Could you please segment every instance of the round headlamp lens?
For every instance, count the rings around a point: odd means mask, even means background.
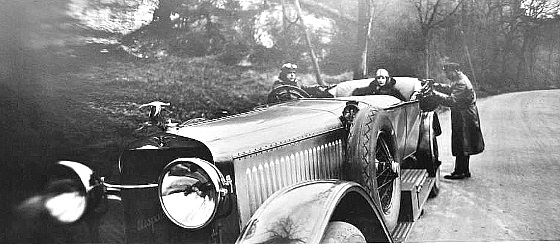
[[[47,174],[48,179],[45,190],[42,194],[43,204],[49,215],[55,219],[58,223],[65,224],[76,222],[87,212],[93,210],[102,198],[103,190],[102,184],[100,180],[89,167],[77,162],[67,161],[60,161],[50,167]]]
[[[72,223],[78,220],[84,213],[86,209],[86,197],[79,192],[65,192],[49,198],[45,202],[45,206],[51,216],[62,223]]]
[[[220,199],[221,179],[219,173],[215,167],[204,160],[196,159],[179,159],[169,164],[160,178],[159,191],[160,201],[165,213],[173,222],[182,227],[187,228],[201,228],[210,222],[216,213]]]

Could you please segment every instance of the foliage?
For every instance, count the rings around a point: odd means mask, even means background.
[[[559,28],[558,3],[553,1],[537,0],[526,1],[518,0],[484,0],[480,1],[450,0],[382,0],[374,2],[374,21],[369,49],[369,73],[381,67],[389,69],[393,75],[425,77],[444,79],[439,67],[443,61],[452,60],[462,64],[464,70],[480,88],[494,92],[527,89],[531,86],[542,87],[558,86],[557,58],[560,47],[554,41]],[[152,24],[158,32],[152,32],[144,38],[129,38],[138,41],[136,50],[152,53],[147,57],[156,57],[171,54],[179,56],[194,56],[217,55],[223,63],[231,65],[240,64],[267,69],[273,68],[286,61],[297,62],[304,70],[311,67],[307,48],[302,37],[302,29],[282,20],[280,1],[254,1],[250,7],[242,7],[237,0],[167,0],[160,2],[160,7],[170,16],[167,28],[162,28],[162,22],[156,17]],[[311,28],[312,44],[318,54],[321,68],[325,74],[339,74],[353,69],[359,56],[357,52],[357,20],[347,16],[355,16],[359,0],[349,1],[342,5],[339,1],[323,1],[301,0],[305,17]],[[331,21],[329,25],[321,27],[316,24],[323,20]],[[262,37],[267,38],[270,43],[264,45]],[[291,26],[284,30],[283,24]],[[529,84],[525,80],[535,81]]]

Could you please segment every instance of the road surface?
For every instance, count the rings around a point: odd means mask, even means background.
[[[546,90],[506,94],[480,99],[477,103],[481,119],[481,124],[486,146],[484,153],[470,157],[472,178],[464,180],[447,180],[442,178],[440,195],[436,198],[431,199],[426,202],[424,215],[418,220],[406,242],[484,241],[515,241],[560,240],[560,90]],[[440,148],[440,158],[442,162],[442,176],[452,171],[454,159],[451,155],[450,142],[450,121],[448,112],[439,114],[444,133],[438,137]]]

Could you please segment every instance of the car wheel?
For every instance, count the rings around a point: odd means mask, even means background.
[[[435,132],[430,125],[430,130],[428,134],[429,138],[425,141],[430,143],[421,148],[427,148],[417,152],[416,157],[420,165],[427,170],[429,177],[435,177],[435,182],[433,187],[430,192],[429,197],[436,197],[439,193],[439,167],[441,163],[439,160],[439,156],[437,140]]]
[[[424,153],[421,159],[426,166],[426,168],[430,177],[435,177],[438,169],[440,165],[437,141],[436,137],[432,135],[429,152],[424,152]]]
[[[372,198],[376,203],[382,212],[385,223],[389,230],[393,230],[397,224],[400,207],[401,192],[400,163],[394,156],[396,149],[393,138],[392,127],[387,118],[378,118],[377,112],[370,108],[364,108],[359,111],[351,127],[348,142],[348,162],[346,173],[350,180],[357,182],[364,186]]]
[[[322,240],[321,239],[321,243],[366,243],[365,237],[361,231],[355,226],[349,223],[340,221],[331,221],[328,225]]]

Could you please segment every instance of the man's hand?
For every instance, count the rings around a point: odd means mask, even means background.
[[[434,83],[433,85],[434,89],[438,90],[436,89],[443,87],[443,85],[439,83]]]
[[[329,90],[337,86],[336,84],[332,84],[327,85],[314,85],[310,87],[313,87],[322,92],[328,91]]]
[[[327,91],[334,87],[337,85],[312,85],[314,86],[310,86],[303,89],[307,92],[308,92],[311,97],[318,98],[331,98],[334,96]]]
[[[427,83],[423,85],[420,92],[423,98],[424,97],[425,97],[433,95],[434,89],[434,87],[432,87],[436,84],[429,82],[427,82]]]

